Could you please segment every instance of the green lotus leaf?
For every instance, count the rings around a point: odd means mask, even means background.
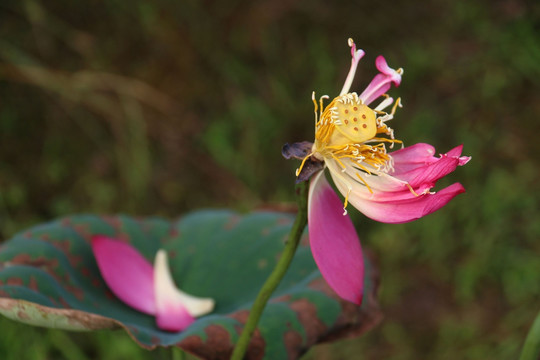
[[[198,211],[173,222],[158,218],[136,218],[125,216],[109,216],[82,215],[68,217],[34,227],[15,236],[0,247],[0,313],[9,318],[33,325],[81,331],[122,327],[142,347],[151,349],[157,346],[177,346],[195,355],[208,359],[228,359],[243,327],[257,293],[277,261],[294,219],[291,214],[275,212],[258,212],[242,215],[229,211]],[[360,307],[342,300],[331,290],[321,276],[312,258],[306,232],[286,276],[270,300],[248,349],[246,359],[295,359],[316,343],[363,333],[378,323],[381,317],[376,299],[377,275],[366,258],[365,300]],[[217,301],[215,311],[198,319],[182,333],[160,331],[155,325],[155,319],[129,307],[115,297],[102,279],[90,246],[90,238],[97,233],[128,241],[151,262],[158,249],[163,248],[169,252],[172,275],[181,289],[196,296],[213,298]]]

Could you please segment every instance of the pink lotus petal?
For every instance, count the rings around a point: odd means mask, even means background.
[[[394,162],[394,174],[400,174],[437,161],[441,158],[434,156],[436,152],[434,147],[428,144],[422,143],[417,143],[417,144],[410,146],[404,148],[390,153]],[[447,152],[446,156],[459,158],[459,165],[461,166],[467,163],[471,159],[467,156],[460,156],[462,151],[463,145],[460,145]]]
[[[455,157],[459,157],[458,158],[461,156],[463,148],[463,145],[458,145],[446,153],[447,156]]]
[[[134,248],[129,244],[101,235],[93,236],[91,243],[93,252],[101,274],[110,289],[118,298],[131,307],[144,313],[151,314],[156,314],[156,305],[154,297],[154,290],[153,269],[149,262]]]
[[[415,194],[426,194],[434,185],[430,183],[421,185],[413,188],[414,194],[407,185],[407,183],[386,174],[374,175],[368,175],[359,171],[354,170],[353,175],[335,170],[337,166],[330,161],[332,160],[327,160],[326,164],[330,170],[331,175],[337,188],[343,197],[347,196],[350,187],[349,201],[355,199],[351,204],[356,207],[354,204],[363,200],[367,201],[371,203],[378,202],[393,202],[405,200],[411,200],[419,197]],[[369,185],[371,192],[363,182],[356,181],[359,176]]]
[[[355,171],[355,175],[350,180],[355,180],[359,177],[363,179],[368,186],[370,187],[371,191],[362,183],[357,183],[361,186],[353,186],[355,192],[357,192],[365,198],[372,199],[374,195],[384,193],[389,193],[391,194],[404,191],[410,191],[409,185],[407,187],[407,182],[397,177],[385,173],[369,175],[360,171]],[[412,186],[416,193],[420,193],[434,186],[431,184],[422,183],[418,185]],[[333,175],[334,182],[341,181],[334,176]]]
[[[471,156],[461,156],[463,145],[459,145],[461,146],[458,146],[446,153],[447,156],[456,157],[460,160],[459,161],[458,166],[462,166],[468,163],[472,158]]]
[[[439,179],[447,175],[455,170],[457,166],[461,166],[467,163],[471,157],[464,156],[460,156],[462,151],[462,145],[456,147],[447,153],[437,157],[431,156],[435,152],[434,148],[426,144],[416,144],[416,145],[399,150],[390,154],[394,162],[394,169],[391,175],[401,180],[407,181],[412,187],[416,187],[428,183],[434,184]]]
[[[328,183],[322,171],[311,179],[309,197],[308,222],[310,243],[313,256],[324,278],[336,293],[344,299],[359,305],[362,303],[363,289],[364,266],[360,242],[350,218],[343,215],[343,204]]]
[[[421,186],[413,187],[414,193],[407,187],[399,191],[388,192],[384,191],[373,191],[373,193],[366,194],[365,196],[359,196],[365,200],[377,202],[392,202],[399,201],[416,199],[420,195],[428,193],[433,186],[432,184],[422,184]],[[355,195],[357,194],[355,191]]]
[[[342,183],[342,180],[347,179],[353,188],[352,191],[357,192],[363,196],[369,197],[373,194],[363,184],[358,183],[358,175],[368,183],[372,190],[385,191],[399,191],[407,189],[406,183],[386,174],[382,176],[372,175],[368,175],[354,167],[352,161],[348,159],[342,159],[341,161],[346,167],[345,173],[343,172],[340,164],[335,159],[325,159],[325,163],[329,170],[333,180],[337,183],[338,182]],[[342,194],[348,187],[343,183],[343,189],[339,189]]]
[[[156,255],[154,266],[154,286],[157,312],[156,319],[157,326],[161,329],[169,331],[182,331],[195,321],[194,317],[190,315],[187,308],[184,304],[178,290],[175,285],[169,267],[165,250],[160,250]]]
[[[376,60],[376,67],[381,73],[377,74],[370,83],[364,91],[359,97],[366,105],[368,105],[382,95],[387,92],[390,88],[392,82],[397,87],[401,82],[401,73],[391,68],[387,65],[386,61],[383,56],[378,56]]]
[[[400,85],[401,81],[401,74],[399,73],[395,70],[389,67],[384,57],[379,55],[376,59],[376,66],[379,71],[383,74],[389,76],[391,81],[393,82],[396,87]]]
[[[407,171],[418,166],[421,166],[432,162],[437,160],[434,156],[436,153],[435,149],[432,145],[425,143],[418,143],[413,145],[394,151],[390,153],[394,162],[394,168],[398,163],[398,166],[404,167],[404,171]]]
[[[459,159],[459,164],[457,165],[462,166],[468,163],[472,158],[472,156],[461,156],[457,159]]]
[[[384,173],[377,175],[369,175],[354,167],[352,162],[347,159],[342,159],[341,161],[346,167],[346,171],[342,172],[341,166],[333,159],[326,159],[325,163],[330,171],[332,178],[338,187],[339,191],[345,196],[348,188],[344,181],[345,179],[352,187],[351,191],[367,199],[371,199],[375,193],[390,193],[403,191],[405,190],[410,191],[406,182]],[[371,190],[371,192],[363,183],[358,181],[360,176],[369,186]],[[421,192],[426,189],[419,189],[417,190]]]
[[[377,74],[373,79],[366,89],[362,93],[359,97],[364,103],[364,104],[368,105],[390,89],[391,85],[391,81],[389,77],[385,75],[381,74]]]
[[[413,188],[427,183],[433,184],[438,180],[454,171],[459,164],[459,158],[444,155],[434,162],[403,173],[392,174],[401,180],[407,181]]]
[[[368,200],[353,193],[349,196],[349,202],[362,213],[368,217],[374,220],[385,223],[403,223],[415,220],[434,212],[444,206],[453,198],[459,194],[465,192],[464,188],[460,183],[455,183],[435,193],[430,193],[411,198],[407,200],[386,201],[384,202]]]
[[[346,196],[350,185],[351,191],[355,196],[369,200],[384,201],[387,199],[395,200],[400,199],[408,199],[414,196],[406,182],[400,180],[395,177],[382,173],[379,175],[369,175],[355,168],[347,168],[346,172],[342,172],[340,166],[332,159],[328,159],[326,163],[331,176],[339,191],[344,197]],[[422,193],[430,189],[434,185],[430,184],[424,184],[413,188],[417,194]],[[348,160],[342,160],[342,163],[346,164]],[[363,179],[365,181],[359,181],[359,178]],[[368,184],[369,188],[365,185]]]
[[[164,302],[161,307],[161,311],[156,314],[156,323],[157,327],[163,330],[173,332],[177,332],[182,331],[192,324],[195,320],[188,312],[186,308],[177,303],[172,303]]]
[[[168,331],[182,331],[195,321],[194,316],[201,316],[211,311],[215,305],[213,299],[207,298],[198,298],[184,293],[175,287],[168,265],[166,254],[164,250],[159,250],[157,254],[154,269],[150,264],[137,250],[127,243],[100,235],[92,237],[92,248],[101,273],[112,292],[120,299],[128,305],[139,311],[156,316],[156,324],[160,329]]]

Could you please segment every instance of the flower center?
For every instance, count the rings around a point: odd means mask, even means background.
[[[324,96],[320,100],[321,114],[316,120],[315,141],[311,155],[320,160],[329,159],[336,160],[344,170],[343,159],[350,159],[357,168],[370,174],[374,171],[385,171],[390,161],[390,157],[383,142],[400,143],[399,140],[375,137],[379,133],[392,134],[391,130],[384,124],[383,118],[376,115],[388,115],[383,112],[374,110],[365,105],[356,93],[347,93],[336,98],[322,110]],[[317,112],[317,105],[314,100],[315,106],[315,112]],[[376,143],[372,145],[367,143]]]
[[[354,177],[356,181],[363,183],[372,194],[372,190],[361,174],[378,175],[389,172],[392,168],[392,157],[387,153],[385,143],[391,143],[390,147],[403,141],[394,139],[393,130],[386,125],[385,121],[392,119],[395,111],[400,104],[399,98],[395,103],[390,114],[380,110],[381,105],[374,109],[367,106],[355,92],[341,95],[332,100],[325,108],[322,101],[329,96],[322,96],[317,105],[314,92],[312,98],[315,108],[315,140],[311,153],[306,156],[297,170],[295,175],[299,175],[308,158],[313,157],[320,161],[334,160],[341,168],[342,172],[346,172]],[[348,192],[345,197],[344,208],[348,205]],[[389,136],[391,138],[377,137],[377,133]],[[334,172],[334,176],[343,176]],[[349,181],[342,178],[347,183]]]
[[[359,99],[356,93],[341,95],[333,101],[327,108],[330,108],[335,128],[339,132],[334,132],[331,137],[330,142],[334,144],[345,140],[347,142],[360,143],[371,139],[375,136],[377,132],[376,113]]]

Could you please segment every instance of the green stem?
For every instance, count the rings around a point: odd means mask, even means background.
[[[231,360],[242,360],[247,350],[249,343],[264,309],[270,297],[284,276],[294,256],[304,229],[307,223],[307,200],[309,188],[309,182],[305,181],[297,185],[296,188],[298,207],[298,212],[287,242],[283,251],[274,269],[262,287],[252,307],[247,321],[232,354]]]
[[[172,356],[172,360],[186,360],[186,354],[181,348],[173,347],[171,348]]]
[[[540,312],[536,318],[530,329],[528,334],[525,340],[520,358],[520,360],[536,360],[540,358]]]

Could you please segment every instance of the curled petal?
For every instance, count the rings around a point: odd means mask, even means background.
[[[396,87],[400,85],[403,71],[395,70],[389,67],[384,57],[379,55],[376,59],[376,66],[379,71],[383,74],[389,77]]]
[[[155,272],[156,293],[156,297],[162,297],[163,294],[169,293],[168,297],[177,299],[177,302],[181,302],[187,309],[190,314],[196,317],[204,315],[212,311],[215,305],[215,301],[211,298],[200,298],[187,294],[175,286],[169,269],[167,257],[165,250],[159,250],[156,255],[154,268]],[[157,304],[158,310],[159,312],[159,304]]]
[[[461,156],[463,145],[461,145],[454,148],[447,153],[446,152],[446,156],[457,157],[459,161],[458,166],[462,166],[468,163],[472,158],[471,156]]]
[[[407,182],[398,179],[383,173],[379,175],[371,175],[361,172],[354,168],[348,166],[345,172],[335,170],[337,165],[328,159],[327,164],[331,175],[340,193],[345,197],[349,192],[349,201],[355,197],[359,202],[361,199],[373,202],[382,202],[414,199],[419,195],[427,194],[434,185],[431,183],[421,184],[420,186],[412,187],[407,186]],[[359,178],[365,181],[358,181]],[[354,203],[350,203],[355,207]],[[343,161],[344,165],[347,162]],[[365,185],[368,184],[369,188]]]
[[[394,162],[394,168],[396,168],[396,162],[399,168],[395,170],[400,172],[409,170],[425,164],[430,163],[437,160],[434,156],[436,152],[434,147],[432,145],[425,143],[416,143],[418,144],[411,145],[391,153],[392,158]]]
[[[416,150],[407,151],[407,148],[391,153],[394,163],[394,170],[391,175],[401,180],[408,182],[410,186],[415,187],[430,183],[434,184],[436,181],[454,171],[457,167],[466,164],[470,159],[470,157],[464,156],[460,156],[462,151],[462,145],[461,145],[438,157],[431,156],[435,149],[424,148],[429,150],[419,156],[414,157]],[[423,147],[421,145],[417,150]]]
[[[104,236],[98,235],[93,237],[91,243],[93,252],[102,276],[112,292],[125,303],[136,310],[149,314],[156,314],[156,308],[154,290],[153,269],[149,262],[135,249],[129,244]]]
[[[423,184],[434,184],[436,181],[454,171],[459,163],[458,159],[445,155],[435,162],[395,176],[402,180],[406,181],[413,187],[419,186]]]
[[[391,192],[384,201],[369,200],[354,193],[349,196],[349,202],[362,213],[368,217],[374,220],[385,223],[403,223],[415,220],[432,213],[444,206],[453,198],[459,194],[465,192],[464,188],[460,183],[455,183],[435,193],[428,193],[417,196],[412,196],[407,199],[400,199],[399,197],[393,200],[391,198]],[[341,192],[344,186],[336,183]],[[398,197],[400,193],[394,193]]]
[[[417,144],[410,146],[404,148],[390,153],[394,162],[394,170],[393,174],[396,176],[403,173],[437,162],[440,158],[434,156],[436,152],[434,147],[428,144],[422,143],[417,143]],[[461,156],[463,145],[461,145],[454,148],[444,155],[448,157],[457,159],[458,161],[457,165],[461,166],[466,164],[471,158],[467,156]]]
[[[386,173],[381,172],[374,168],[367,165],[364,167],[373,172],[372,176],[357,169],[352,161],[341,160],[346,167],[345,173],[350,184],[358,184],[358,178],[363,179],[359,186],[353,186],[356,193],[368,199],[377,200],[388,196],[381,193],[409,191],[413,189],[418,195],[433,187],[438,180],[452,172],[459,166],[466,164],[471,158],[467,156],[460,156],[462,149],[461,145],[438,157],[433,156],[435,149],[430,145],[421,143],[390,153],[393,161],[393,169]],[[326,160],[327,165],[333,177],[343,176],[339,166],[332,160]],[[364,184],[368,185],[373,190],[371,193]],[[398,198],[397,194],[389,195]]]
[[[454,171],[457,166],[463,165],[469,161],[471,157],[461,156],[462,146],[457,147],[438,157],[433,156],[436,150],[430,145],[426,144],[417,144],[391,153],[394,169],[390,175],[371,167],[367,166],[372,174],[361,171],[355,165],[353,161],[346,159],[341,161],[340,165],[334,160],[327,158],[325,162],[338,189],[344,197],[348,195],[348,202],[367,216],[378,221],[388,223],[403,223],[418,219],[439,209],[460,193],[465,191],[461,184],[454,184],[436,193],[431,193],[430,190],[439,179]]]
[[[336,293],[344,299],[359,305],[362,301],[363,289],[364,267],[361,245],[352,222],[348,216],[342,215],[343,209],[343,204],[328,183],[322,171],[311,180],[309,195],[308,224],[311,249],[315,260],[324,278]]]
[[[403,71],[402,69],[396,70],[393,69],[388,66],[383,56],[378,56],[376,60],[376,66],[380,73],[376,75],[366,89],[362,93],[359,97],[367,106],[376,99],[385,93],[390,89],[392,82],[397,87],[401,82],[401,78]]]

